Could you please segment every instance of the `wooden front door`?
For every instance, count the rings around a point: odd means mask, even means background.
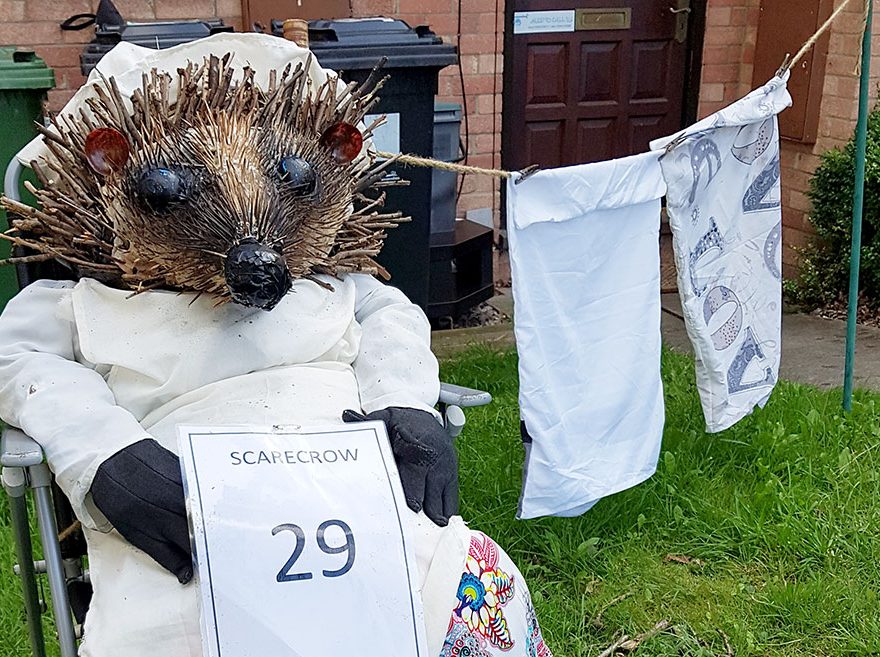
[[[508,37],[505,52],[505,76],[503,158],[505,169],[520,169],[533,163],[545,168],[604,160],[645,151],[652,139],[673,133],[683,127],[689,34],[695,2],[684,0],[508,0]],[[569,31],[571,10],[575,13],[574,31]]]

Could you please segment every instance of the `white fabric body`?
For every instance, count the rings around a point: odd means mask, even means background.
[[[515,334],[519,357],[520,401],[527,455],[519,517],[526,518],[548,515],[573,516],[587,511],[598,499],[645,481],[655,471],[664,422],[664,406],[660,370],[660,278],[659,245],[660,199],[665,190],[656,154],[646,154],[617,160],[538,172],[519,184],[508,182],[508,224],[513,282]]]
[[[672,231],[679,289],[687,331],[695,351],[697,384],[708,432],[718,432],[729,427],[768,401],[777,380],[781,349],[781,237],[780,158],[777,114],[792,103],[786,88],[786,79],[776,78],[734,104],[688,128],[660,161],[668,185],[667,208]],[[652,148],[664,148],[674,139],[668,138],[651,143]]]
[[[79,282],[38,282],[28,287],[7,305],[0,322],[0,419],[21,428],[42,445],[50,465],[85,529],[93,593],[80,654],[84,657],[202,657],[199,629],[197,581],[185,586],[113,530],[91,501],[89,490],[98,465],[124,447],[150,437],[176,452],[176,425],[284,424],[323,425],[341,422],[342,411],[360,408],[366,412],[397,405],[433,412],[439,393],[438,366],[430,348],[430,327],[422,311],[397,290],[363,275],[350,275],[341,280],[325,278],[332,291],[310,281],[296,280],[292,291],[270,312],[228,304],[216,307],[214,298],[154,290],[135,296],[86,279]],[[480,624],[474,608],[461,600],[459,584],[465,574],[478,568],[466,559],[473,540],[483,541],[456,516],[442,529],[421,514],[411,514],[430,654],[453,654],[461,642],[494,655],[496,638],[505,657],[548,657],[522,575],[503,553],[492,553],[517,585],[517,598],[482,597],[485,615],[506,606],[509,646]],[[60,114],[92,113],[86,104],[101,76],[113,76],[124,97],[141,87],[144,73],[154,68],[171,74],[170,96],[176,97],[176,70],[214,55],[233,53],[233,65],[255,67],[255,83],[265,88],[270,71],[300,64],[307,67],[312,93],[334,72],[322,69],[308,51],[291,42],[266,35],[221,34],[158,52],[122,42],[110,52]],[[25,166],[49,153],[40,137],[16,155]],[[480,570],[488,586],[494,586],[491,573]],[[367,139],[360,158],[366,156],[371,144]],[[470,623],[464,635],[461,622]]]
[[[363,275],[350,275],[341,281],[327,278],[334,292],[302,279],[271,313],[230,304],[215,307],[213,298],[153,290],[134,297],[86,278],[78,283],[41,281],[29,286],[9,303],[0,321],[0,418],[28,433],[42,445],[58,481],[85,527],[94,595],[86,624],[81,656],[201,657],[197,583],[181,586],[174,577],[113,530],[92,503],[89,492],[96,468],[108,457],[129,444],[151,436],[173,452],[177,450],[176,424],[334,424],[346,408],[370,411],[393,405],[432,410],[439,393],[438,365],[429,348],[430,328],[422,312],[397,290]],[[430,650],[440,654],[470,543],[470,532],[458,516],[441,529],[421,515],[412,514]]]

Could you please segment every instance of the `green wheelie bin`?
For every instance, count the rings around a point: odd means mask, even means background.
[[[54,71],[32,51],[19,50],[15,47],[0,47],[0,178],[15,154],[38,133],[33,123],[43,119],[46,92],[55,86]],[[0,269],[0,311],[18,290],[15,267],[3,265]],[[0,239],[0,261],[10,255],[10,243]],[[0,230],[5,231],[8,227],[6,213],[0,209]],[[21,187],[22,201],[34,204],[36,200]]]

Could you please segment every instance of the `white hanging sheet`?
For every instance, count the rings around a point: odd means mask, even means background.
[[[660,198],[666,192],[656,152],[617,160],[538,172],[519,183],[507,182],[508,226],[515,307],[515,335],[519,353],[520,402],[526,460],[519,518],[531,518],[546,515],[575,516],[587,511],[598,499],[642,482],[655,472],[664,422],[664,406],[660,370],[660,277],[659,244]]]
[[[660,161],[667,186],[667,209],[673,238],[679,290],[687,330],[695,351],[697,382],[708,432],[722,431],[767,402],[778,378],[781,332],[781,247],[780,155],[777,114],[791,104],[784,75],[673,137],[652,141],[651,149],[669,148]]]

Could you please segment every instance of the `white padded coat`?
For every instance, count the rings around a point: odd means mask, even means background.
[[[9,303],[0,320],[0,419],[22,429],[41,444],[56,478],[85,528],[94,593],[80,654],[87,657],[126,656],[201,657],[196,582],[181,586],[173,576],[115,532],[91,502],[89,491],[97,466],[120,449],[149,436],[175,452],[177,424],[325,424],[341,422],[341,411],[351,408],[368,412],[392,405],[432,411],[439,392],[438,365],[430,350],[430,329],[424,314],[397,290],[364,275],[348,275],[341,280],[326,278],[333,290],[302,279],[271,313],[230,304],[219,306],[209,297],[154,290],[135,296],[86,278],[77,283],[40,281],[28,287]],[[421,514],[412,514],[431,654],[440,654],[471,534],[458,516],[445,528],[438,528]]]

